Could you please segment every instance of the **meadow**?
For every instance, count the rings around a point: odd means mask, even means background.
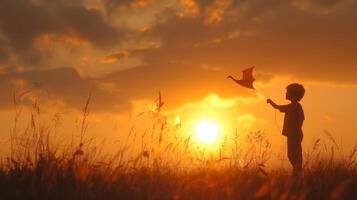
[[[181,127],[169,127],[165,116],[161,111],[162,106],[161,99],[156,104],[155,109],[144,114],[152,117],[152,127],[144,133],[136,133],[134,129],[122,140],[118,150],[111,154],[104,154],[99,145],[94,145],[86,135],[90,104],[90,97],[83,109],[80,131],[76,134],[77,138],[64,145],[60,146],[52,144],[51,135],[54,129],[48,124],[43,124],[38,118],[41,114],[41,110],[38,104],[34,102],[29,124],[25,130],[21,130],[17,127],[19,116],[23,114],[19,105],[15,105],[14,127],[10,134],[11,150],[10,154],[1,158],[0,171],[0,199],[6,200],[57,199],[88,199],[92,200],[113,199],[150,199],[154,200],[165,199],[187,200],[234,199],[309,199],[313,200],[322,199],[357,199],[357,146],[347,154],[337,157],[337,153],[342,147],[326,132],[327,140],[317,139],[312,149],[306,150],[304,157],[303,176],[293,176],[289,169],[268,169],[267,163],[270,158],[270,144],[263,131],[252,132],[243,140],[238,140],[239,134],[233,134],[232,138],[226,138],[219,150],[230,153],[211,157],[202,150],[189,149],[192,142],[191,137],[169,139],[166,135],[175,135],[175,130]],[[132,151],[131,141],[148,138]],[[246,143],[244,147],[237,141],[242,141]]]

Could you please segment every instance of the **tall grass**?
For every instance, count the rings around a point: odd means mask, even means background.
[[[99,147],[93,144],[91,139],[86,134],[90,112],[90,96],[87,100],[83,109],[79,133],[68,144],[54,145],[51,136],[59,122],[58,117],[54,116],[52,123],[44,123],[40,121],[41,109],[37,102],[33,103],[29,125],[23,131],[18,128],[19,118],[22,113],[22,108],[19,102],[14,97],[15,107],[14,126],[10,133],[11,143],[11,152],[0,164],[0,199],[125,199],[180,199],[184,200],[215,199],[357,199],[357,165],[356,161],[357,143],[350,154],[336,157],[336,152],[341,151],[343,145],[337,143],[329,132],[325,132],[328,140],[316,139],[313,149],[303,155],[305,159],[303,176],[298,177],[291,175],[289,171],[282,169],[267,170],[267,162],[271,156],[271,146],[263,131],[252,132],[245,139],[235,131],[230,138],[226,137],[220,147],[218,155],[212,156],[205,150],[192,148],[193,144],[191,136],[181,137],[178,133],[180,126],[170,126],[165,115],[161,112],[164,104],[160,94],[153,109],[142,113],[137,116],[146,115],[152,117],[152,126],[142,133],[137,133],[134,125],[126,136],[121,140],[117,151],[113,154],[104,154]],[[323,151],[328,153],[328,157],[321,156]]]

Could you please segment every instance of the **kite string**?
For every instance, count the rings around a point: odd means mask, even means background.
[[[277,119],[277,110],[276,109],[274,110],[275,114],[275,125],[279,132],[283,131],[282,130],[281,126],[282,125],[278,124]]]
[[[274,124],[278,131],[281,132],[282,131],[282,127],[281,126],[277,121],[277,111],[278,110],[274,109]],[[260,91],[258,89],[258,93],[267,99],[268,99],[266,95]]]

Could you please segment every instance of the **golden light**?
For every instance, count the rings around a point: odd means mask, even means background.
[[[202,120],[196,125],[195,132],[195,136],[198,142],[205,144],[210,144],[214,143],[218,140],[219,134],[219,128],[218,123],[212,120]]]

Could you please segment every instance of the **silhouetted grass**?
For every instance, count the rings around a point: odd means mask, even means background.
[[[284,169],[266,170],[266,163],[270,156],[270,144],[261,131],[249,134],[246,140],[248,146],[242,147],[238,140],[238,134],[234,134],[229,143],[227,137],[221,147],[221,151],[229,151],[229,156],[207,157],[204,151],[198,154],[189,149],[191,137],[173,139],[166,136],[175,134],[175,130],[168,126],[165,116],[160,113],[163,103],[160,97],[153,111],[148,112],[153,118],[153,126],[147,132],[140,134],[133,128],[116,153],[110,156],[101,155],[100,149],[91,145],[91,140],[86,140],[87,119],[89,112],[89,98],[83,110],[83,116],[78,141],[72,141],[70,145],[58,148],[50,143],[51,127],[42,124],[37,118],[41,113],[37,103],[33,105],[30,124],[21,134],[17,127],[20,111],[19,106],[15,103],[15,111],[14,128],[11,133],[11,154],[0,164],[0,199],[8,200],[55,199],[91,199],[95,200],[110,199],[178,199],[182,200],[239,199],[357,199],[357,165],[356,161],[357,145],[349,155],[336,158],[335,151],[339,151],[340,147],[329,133],[325,132],[332,143],[330,156],[322,158],[320,154],[322,150],[327,149],[325,145],[321,145],[321,139],[316,140],[314,147],[305,157],[304,171],[302,176],[294,176]],[[130,142],[146,137],[149,142],[142,141],[142,148],[136,151],[130,151]],[[174,160],[165,160],[165,156],[171,154],[176,155]]]

